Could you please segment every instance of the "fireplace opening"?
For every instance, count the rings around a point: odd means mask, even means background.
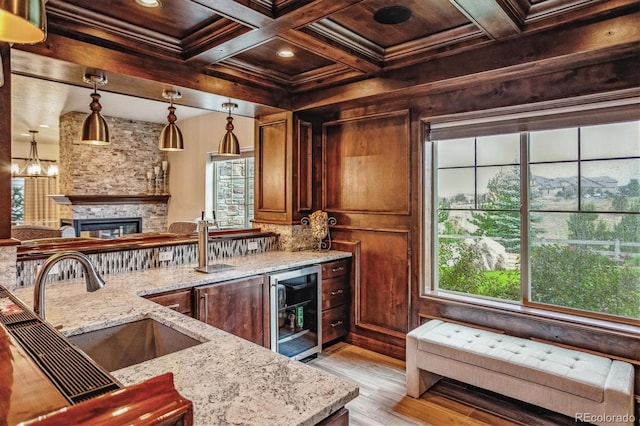
[[[140,233],[142,229],[142,217],[135,217],[133,218],[75,219],[61,219],[61,226],[68,225],[73,226],[77,237],[87,237],[107,239],[111,239],[121,237],[127,234],[131,234]]]

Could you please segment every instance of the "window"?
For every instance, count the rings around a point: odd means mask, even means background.
[[[24,178],[12,178],[11,181],[11,221],[12,225],[20,225],[24,224],[25,214],[25,191]]]
[[[54,227],[60,227],[59,216],[59,207],[56,203],[49,195],[57,193],[57,179],[46,177],[38,178],[30,177],[26,178],[20,177],[11,177],[11,221],[12,225],[40,225]]]
[[[254,213],[254,160],[252,152],[245,156],[232,158],[219,156],[213,158],[213,178],[214,182],[213,189],[213,206],[218,224],[220,228],[250,228]]]
[[[452,139],[441,138],[433,142],[435,226],[434,239],[436,290],[530,305],[544,305],[549,308],[594,313],[640,320],[640,121],[627,121],[618,123],[521,132]]]

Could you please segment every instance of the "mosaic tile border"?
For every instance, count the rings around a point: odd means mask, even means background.
[[[196,263],[198,254],[197,242],[175,245],[166,245],[159,247],[91,254],[88,255],[98,272],[102,275],[151,269],[185,264]],[[210,260],[215,260],[279,250],[278,235],[265,236],[252,238],[231,239],[227,238],[210,240],[208,256]],[[20,260],[16,262],[16,287],[22,287],[33,286],[38,268],[44,262],[43,258],[38,260]],[[57,274],[50,274],[48,280],[59,281],[82,277],[82,269],[79,263],[73,260],[62,260],[57,264],[58,268]],[[160,261],[161,252],[173,252],[172,260],[166,261]],[[257,249],[249,249],[249,243],[257,243]]]

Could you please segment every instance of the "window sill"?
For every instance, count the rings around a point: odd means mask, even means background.
[[[596,328],[601,330],[635,336],[640,336],[640,321],[622,318],[618,321],[608,319],[588,317],[561,310],[561,308],[553,309],[553,307],[525,306],[519,304],[487,299],[480,299],[457,294],[438,292],[429,292],[421,295],[421,299],[426,300],[433,300],[449,303],[474,306],[483,309],[525,317],[533,317],[552,322],[558,322],[564,324],[568,323],[588,328]]]

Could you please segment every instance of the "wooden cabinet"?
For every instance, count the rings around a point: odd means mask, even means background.
[[[349,330],[350,304],[350,259],[343,259],[322,264],[322,342],[323,344],[345,336]]]
[[[314,192],[314,171],[313,164],[314,136],[313,132],[314,124],[291,113],[287,112],[263,117],[258,120],[256,127],[255,158],[255,208],[254,221],[267,223],[288,224],[298,221],[312,211],[314,202],[318,197]]]
[[[198,320],[263,346],[269,347],[269,287],[264,276],[257,276],[197,287],[194,287],[195,316]]]
[[[164,306],[189,316],[192,316],[192,292],[191,288],[186,289],[171,291],[144,296],[147,299]]]

